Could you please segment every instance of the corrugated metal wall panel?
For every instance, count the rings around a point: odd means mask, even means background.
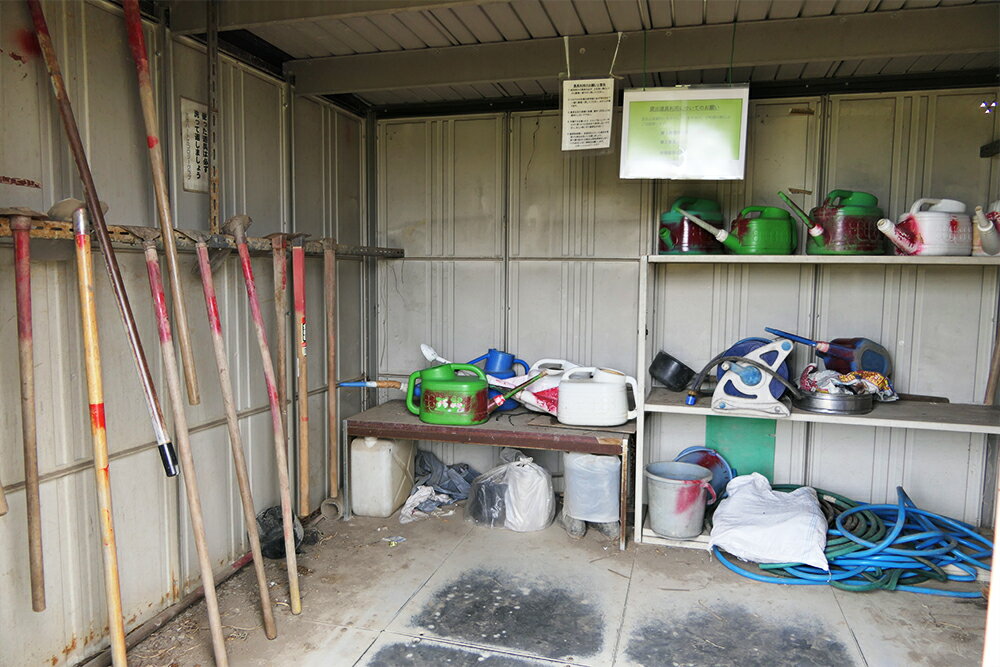
[[[12,511],[0,521],[0,665],[77,663],[106,644],[103,581],[86,406],[73,252],[65,242],[32,242],[36,373],[48,609],[39,615],[30,612],[24,518],[18,382],[0,383],[0,425],[8,440],[0,460],[0,477],[7,488]],[[135,627],[200,584],[181,482],[163,478],[131,359],[122,342],[122,329],[95,251],[115,516],[127,629]],[[143,128],[120,10],[109,3],[45,3],[45,7],[100,193],[110,205],[109,224],[155,224]],[[252,234],[296,227],[289,217],[287,94],[282,83],[223,58],[221,83],[222,216],[245,211],[257,219]],[[2,205],[23,205],[44,210],[57,199],[81,193],[53,106],[44,68],[36,54],[22,48],[31,25],[22,3],[0,3],[0,48],[13,57],[0,59],[0,105],[3,115],[0,173],[40,181],[41,189],[0,185]],[[213,562],[220,567],[248,550],[224,426],[205,426],[223,418],[213,355],[208,340],[200,282],[190,274],[194,256],[181,253],[181,273],[186,290],[202,395],[200,406],[186,406]],[[295,128],[317,147],[314,157],[297,165],[296,177],[303,191],[321,176],[322,208],[317,212],[297,200],[299,225],[317,236],[338,235],[343,243],[363,242],[362,122],[323,103],[307,102],[319,110],[324,131],[310,137],[308,123]],[[238,405],[255,413],[240,420],[258,510],[278,503],[270,419],[243,284],[233,255],[215,276]],[[206,102],[203,48],[187,39],[161,44],[158,30],[149,29],[146,34],[159,93],[170,99],[160,132],[175,163],[170,175],[177,227],[207,229],[208,195],[185,192],[179,186],[180,97]],[[339,263],[340,367],[354,377],[363,366],[363,284],[360,260],[344,259]],[[157,346],[145,268],[140,252],[120,251],[119,261],[166,415],[170,413]],[[321,263],[310,258],[310,388],[319,389],[325,383]],[[312,398],[313,506],[325,495],[325,392]],[[270,258],[253,259],[270,336],[274,334]],[[0,368],[9,375],[17,374],[16,346],[0,343]],[[9,316],[14,304],[12,281],[0,281],[0,302]],[[16,339],[15,317],[0,317],[0,342]],[[359,395],[344,396],[342,417],[360,410]],[[11,274],[12,251],[0,246],[0,269]],[[173,74],[166,82],[159,75],[165,60]],[[312,169],[315,160],[326,165],[325,171]]]

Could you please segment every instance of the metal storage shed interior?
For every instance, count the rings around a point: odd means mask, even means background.
[[[987,0],[221,0],[214,3],[220,51],[216,76],[219,220],[246,213],[267,339],[287,328],[290,360],[295,330],[276,324],[269,233],[309,234],[304,261],[309,356],[307,391],[297,388],[294,362],[286,371],[292,501],[317,540],[300,554],[303,614],[292,615],[284,561],[267,561],[279,639],[264,639],[222,398],[191,242],[179,237],[179,264],[201,388],[199,404],[185,404],[207,535],[206,553],[217,575],[227,649],[233,664],[671,664],[973,664],[982,658],[986,606],[905,593],[826,593],[741,580],[700,550],[667,548],[643,527],[643,464],[670,459],[690,444],[705,444],[712,417],[640,404],[629,549],[622,553],[593,534],[572,543],[559,527],[525,534],[471,527],[457,514],[401,526],[394,519],[318,519],[320,503],[331,496],[328,449],[342,420],[401,395],[392,389],[338,391],[336,424],[329,426],[323,247],[317,241],[335,238],[336,379],[402,380],[426,364],[419,345],[428,342],[445,358],[465,361],[497,346],[525,359],[558,358],[620,370],[651,386],[645,365],[661,347],[696,368],[735,341],[774,325],[824,338],[859,334],[881,341],[893,355],[897,390],[980,404],[987,390],[1000,287],[996,258],[856,263],[655,262],[656,220],[681,195],[716,200],[729,220],[746,204],[782,205],[774,193],[789,187],[807,211],[835,188],[871,191],[892,220],[921,197],[948,197],[973,207],[1000,199],[996,102],[1000,69],[1000,4]],[[0,518],[0,665],[110,664],[108,612],[73,243],[66,222],[37,222],[31,233],[35,395],[45,610],[33,612],[27,515],[10,210],[0,216],[0,406],[0,478],[10,510]],[[96,297],[124,627],[133,664],[204,664],[213,658],[187,496],[178,478],[165,478],[116,306],[95,249]],[[165,414],[172,415],[141,247],[118,226],[156,226],[157,206],[149,168],[147,134],[120,1],[48,0],[41,3],[101,200]],[[779,420],[770,436],[769,473],[774,483],[807,484],[871,503],[894,503],[901,484],[921,507],[990,530],[995,514],[997,420],[991,425],[941,421],[933,426]],[[560,151],[560,80],[611,74],[621,89],[733,83],[751,86],[746,177],[737,181],[622,180],[618,176],[619,111],[609,152],[574,156]],[[25,2],[0,1],[0,206],[45,211],[65,197],[85,198]],[[209,100],[208,5],[204,0],[143,0],[140,5],[175,228],[213,233],[209,193],[186,184],[184,118]],[[280,505],[272,414],[241,267],[233,253],[213,274],[255,510]],[[422,441],[445,464],[465,463],[482,472],[500,463],[496,448]],[[541,450],[532,454],[563,491],[563,458]],[[308,467],[297,455],[303,434],[311,444]],[[797,369],[811,358],[800,348],[791,356]],[[300,429],[301,397],[311,417]]]

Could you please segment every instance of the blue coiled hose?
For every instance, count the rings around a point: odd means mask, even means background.
[[[728,558],[716,547],[712,551],[722,564],[738,574],[757,581],[790,585],[829,585],[848,591],[897,590],[934,595],[965,598],[977,598],[983,595],[977,591],[953,591],[918,585],[931,580],[944,583],[949,581],[972,582],[977,578],[976,568],[988,570],[994,543],[977,533],[972,525],[918,508],[901,487],[897,487],[898,504],[861,504],[825,491],[816,490],[822,498],[835,504],[828,531],[827,556],[829,571],[798,563],[760,564],[761,572],[746,569]],[[965,574],[949,574],[943,569],[953,565]],[[775,490],[790,491],[794,486],[776,486]]]

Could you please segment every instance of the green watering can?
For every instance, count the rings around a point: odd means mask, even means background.
[[[419,417],[422,422],[443,425],[469,425],[480,424],[488,420],[488,382],[485,374],[479,367],[469,364],[455,364],[441,365],[414,372],[409,376],[406,401],[408,410]],[[475,377],[456,375],[458,370],[473,372]],[[421,395],[415,399],[414,393],[418,380],[421,388]]]
[[[681,211],[685,216],[714,237],[728,250],[734,254],[753,255],[786,255],[794,253],[797,245],[796,227],[788,212],[780,208],[767,206],[751,206],[743,209],[733,222],[729,231],[715,227],[691,212]]]

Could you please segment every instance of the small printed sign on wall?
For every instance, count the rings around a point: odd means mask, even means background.
[[[562,145],[562,151],[605,149],[610,147],[613,116],[614,78],[602,78],[600,79],[570,79],[562,81]]]
[[[187,192],[209,193],[209,181],[208,177],[209,163],[207,130],[208,116],[208,106],[181,96],[183,188]]]

